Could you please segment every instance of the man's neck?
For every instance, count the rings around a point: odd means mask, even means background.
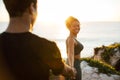
[[[23,17],[17,17],[13,18],[10,18],[10,22],[7,29],[6,28],[6,32],[14,33],[18,33],[27,32],[29,31],[31,26],[32,26],[30,23],[30,22],[29,18]]]

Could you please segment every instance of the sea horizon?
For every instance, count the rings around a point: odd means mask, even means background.
[[[80,41],[84,46],[84,48],[81,53],[81,57],[89,57],[93,56],[94,52],[94,48],[97,47],[99,47],[103,45],[107,46],[116,42],[120,43],[120,35],[119,37],[120,31],[120,23],[119,21],[117,22],[81,22],[81,29],[77,37],[78,41]],[[65,41],[67,37],[69,34],[68,30],[67,29],[64,24],[65,23],[61,24],[55,23],[48,24],[40,22],[41,23],[37,22],[36,22],[34,26],[33,30],[32,34],[33,33],[41,37],[43,37],[49,40],[54,41],[56,42],[61,52],[63,58],[66,58],[66,48]],[[0,22],[0,33],[2,33],[7,28],[8,22]]]

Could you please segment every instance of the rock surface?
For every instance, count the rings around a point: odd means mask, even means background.
[[[108,74],[98,73],[98,68],[94,67],[90,67],[87,62],[83,61],[81,62],[82,74],[82,80],[120,80],[120,76],[118,75],[111,74],[110,76],[106,75]]]

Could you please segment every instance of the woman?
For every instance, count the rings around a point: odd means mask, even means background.
[[[73,68],[75,68],[77,72],[76,75],[75,80],[81,80],[81,75],[80,60],[80,54],[83,48],[83,46],[77,39],[77,34],[79,33],[80,29],[80,24],[79,20],[72,16],[71,16],[67,18],[66,22],[66,26],[68,29],[70,33],[66,40],[66,44],[67,54],[67,61],[68,65],[69,65]]]

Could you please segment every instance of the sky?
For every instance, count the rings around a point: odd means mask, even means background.
[[[38,0],[38,14],[37,21],[40,22],[38,21],[47,22],[63,22],[67,17],[72,15],[73,16],[77,17],[79,20],[84,22],[85,21],[120,21],[120,0]],[[4,6],[2,0],[0,0],[0,21],[8,21],[9,19],[7,11],[6,11]]]
[[[66,28],[64,26],[65,19],[69,16],[73,16],[79,19],[81,23],[82,22],[105,21],[116,21],[120,22],[120,0],[38,0],[38,13],[37,22],[45,22],[45,23],[45,24],[39,27],[38,26],[34,28],[34,31],[41,36],[43,36],[49,38],[54,37],[52,38],[56,38],[56,36],[61,39],[62,38],[66,38],[66,37],[68,34],[68,32],[66,32]],[[9,17],[7,12],[3,3],[3,0],[0,0],[0,22],[3,21],[9,21]],[[51,23],[56,23],[61,24],[54,28],[52,27],[57,25],[50,26]],[[48,37],[50,35],[48,35],[50,32],[55,33],[57,34],[51,35]],[[61,48],[65,47],[60,43],[60,44],[59,43],[60,47]],[[84,26],[82,30],[84,31]],[[83,36],[86,36],[86,34],[84,35],[83,33]],[[50,24],[46,24],[47,23],[49,23]],[[62,28],[60,27],[63,26]],[[59,36],[58,34],[59,32]],[[54,29],[51,29],[52,28]]]

